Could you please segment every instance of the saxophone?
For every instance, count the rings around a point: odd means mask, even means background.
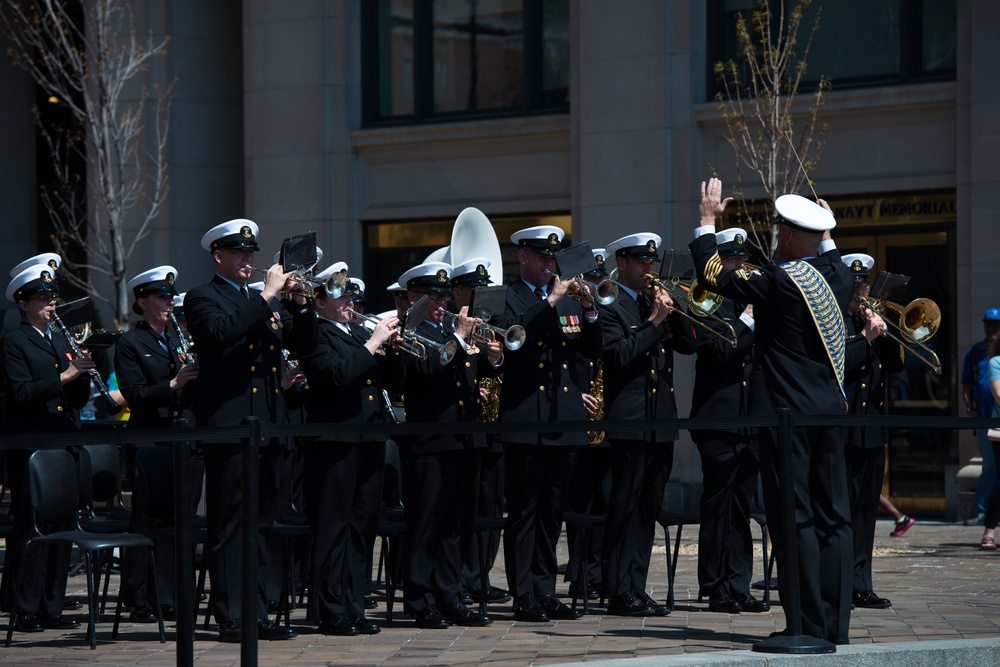
[[[478,387],[486,391],[487,397],[483,404],[483,421],[488,422],[496,422],[498,418],[500,394],[502,383],[502,376],[496,377],[485,377],[478,380]]]
[[[601,362],[598,368],[598,372],[592,382],[588,393],[596,399],[598,403],[598,407],[595,413],[588,415],[588,420],[595,421],[603,421],[605,408],[604,397],[603,366],[603,362]],[[588,446],[595,446],[601,443],[605,437],[605,431],[588,431]]]

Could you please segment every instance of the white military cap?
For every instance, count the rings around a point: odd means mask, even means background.
[[[717,250],[720,255],[737,256],[748,256],[748,251],[745,244],[748,237],[747,232],[741,228],[729,228],[716,233]]]
[[[784,223],[812,232],[820,232],[832,229],[837,225],[831,213],[815,202],[796,194],[787,194],[778,197],[775,203],[775,208]]]
[[[520,248],[525,247],[541,254],[552,255],[560,249],[564,234],[563,230],[558,227],[550,225],[542,225],[526,228],[518,231],[511,235],[511,242]]]
[[[392,283],[392,284],[386,288],[386,291],[390,293],[406,293],[406,288],[400,285],[399,281]]]
[[[168,294],[172,296],[177,294],[174,284],[177,276],[177,271],[173,266],[163,265],[140,273],[128,281],[127,286],[132,291],[135,298],[156,294]]]
[[[874,257],[863,253],[853,253],[842,256],[842,260],[852,272],[855,282],[869,282],[869,270],[874,266]]]
[[[354,277],[350,277],[347,286],[347,292],[350,293],[355,300],[361,299],[365,299],[365,291],[366,287],[364,282],[362,279]]]
[[[259,252],[257,241],[259,230],[257,223],[247,219],[234,219],[215,226],[203,235],[201,242],[202,248],[208,251],[219,249],[249,248]]]
[[[398,281],[400,285],[405,285],[408,290],[431,292],[447,293],[451,290],[450,279],[452,268],[449,264],[441,262],[426,262],[410,269],[400,276]]]
[[[53,271],[57,271],[63,260],[60,255],[53,253],[43,253],[34,256],[23,261],[10,270],[10,276],[15,277],[22,271],[27,268],[39,264],[46,264],[51,267]]]
[[[608,254],[617,257],[631,257],[643,261],[655,261],[660,259],[656,251],[661,242],[661,237],[653,233],[636,233],[618,239],[608,244],[606,250]]]
[[[6,292],[6,296],[9,301],[16,303],[21,300],[26,300],[35,294],[43,292],[58,293],[58,288],[55,278],[55,273],[49,264],[41,263],[22,269],[9,283]]]
[[[452,285],[482,286],[487,285],[491,282],[489,271],[491,264],[490,260],[484,257],[478,257],[469,260],[453,268],[451,281]]]
[[[185,320],[183,305],[186,292],[178,294],[174,295],[173,300],[173,312],[177,320]]]
[[[316,260],[317,264],[322,261],[323,253],[322,249],[318,246],[316,246]],[[273,256],[272,264],[279,262],[281,253],[280,248]]]
[[[605,264],[608,253],[605,248],[592,248],[592,253],[596,264],[595,268],[587,273],[589,275],[599,276],[603,277],[608,275]]]
[[[330,278],[335,273],[348,273],[348,266],[345,262],[341,261],[329,266],[320,272],[313,275],[313,278],[318,281],[324,282]]]

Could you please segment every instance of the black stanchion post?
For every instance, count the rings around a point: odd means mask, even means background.
[[[752,650],[758,652],[796,654],[822,654],[833,653],[837,650],[834,644],[823,639],[802,634],[801,603],[799,583],[799,569],[795,512],[795,492],[793,481],[791,442],[791,417],[789,408],[778,408],[777,413],[777,449],[778,481],[780,490],[783,560],[778,564],[783,574],[780,588],[781,602],[786,618],[786,629],[781,633],[753,645]]]
[[[262,432],[261,419],[253,416],[243,419],[250,428],[249,437],[245,439],[242,449],[242,482],[241,486],[242,508],[242,576],[241,593],[242,597],[241,614],[241,667],[256,667],[258,663],[257,659],[258,627],[258,529],[258,455]]]
[[[184,432],[182,437],[175,440],[173,449],[175,538],[176,612],[177,643],[176,664],[180,667],[193,667],[194,615],[194,576],[192,534],[193,500],[193,487],[191,471],[192,444]],[[173,427],[180,429],[187,429],[189,423],[184,419],[173,420]]]

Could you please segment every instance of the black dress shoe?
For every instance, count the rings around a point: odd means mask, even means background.
[[[269,614],[273,614],[278,613],[280,609],[280,605],[279,601],[275,600],[269,600],[267,606],[267,610]]]
[[[130,621],[137,623],[152,623],[157,622],[158,618],[151,607],[146,606],[138,608],[132,610],[129,615]]]
[[[584,598],[584,592],[581,585],[574,581],[570,583],[568,593],[570,598],[579,599]],[[598,599],[600,596],[596,588],[588,583],[585,593],[586,597],[590,600]]]
[[[656,601],[644,591],[638,591],[634,593],[636,597],[645,602],[648,607],[653,610],[653,615],[658,616],[665,616],[669,615],[671,610],[669,606],[665,604],[661,604]]]
[[[59,614],[50,615],[46,614],[38,614],[38,622],[46,629],[51,629],[64,630],[77,628],[80,625],[78,621],[66,618]]]
[[[736,614],[742,612],[743,608],[739,601],[731,594],[727,587],[723,585],[716,589],[709,598],[709,610],[718,613]]]
[[[461,604],[451,607],[444,607],[440,608],[441,615],[451,623],[457,625],[475,627],[481,627],[486,626],[492,623],[491,619],[487,616],[473,611],[463,604]]]
[[[365,602],[364,607],[369,610],[377,608],[378,602],[376,598],[372,596],[365,597]]]
[[[423,629],[445,629],[451,626],[449,622],[433,604],[425,608],[414,613],[416,627]]]
[[[861,593],[854,593],[852,601],[856,607],[863,608],[881,609],[891,607],[891,601],[885,598],[878,597],[874,592],[869,590]]]
[[[289,628],[284,627],[271,620],[260,620],[258,623],[258,638],[262,640],[287,640],[297,637],[297,633]]]
[[[627,592],[615,595],[610,598],[608,603],[607,612],[610,615],[633,617],[642,617],[655,615],[655,612],[644,599],[638,597],[633,593],[627,590]]]
[[[161,607],[161,613],[164,621],[176,621],[176,609],[175,605],[167,604],[162,604]]]
[[[465,589],[462,589],[459,595],[459,599],[461,603],[467,605],[472,603],[473,599],[469,591]]]
[[[240,618],[228,621],[219,623],[218,630],[220,642],[231,643],[240,643],[241,639],[241,623]]]
[[[754,598],[749,592],[744,593],[736,593],[734,596],[740,604],[743,612],[756,613],[762,613],[767,612],[771,609],[769,603]]]
[[[363,615],[362,615],[351,618],[351,621],[356,627],[360,633],[372,635],[380,633],[380,626],[372,620],[368,619]]]
[[[565,620],[576,620],[581,617],[581,613],[571,608],[554,595],[544,595],[539,598],[539,603],[548,615],[550,619]]]
[[[63,603],[62,608],[65,611],[74,610],[78,610],[82,608],[83,604],[80,600],[74,599],[66,598]]]
[[[341,614],[336,614],[331,618],[320,622],[318,629],[321,634],[327,635],[350,636],[355,636],[360,633],[359,629],[355,624],[348,616]]]
[[[516,621],[529,622],[548,622],[550,618],[547,612],[541,605],[538,599],[535,595],[528,593],[517,597],[514,602],[514,617]]]
[[[15,620],[15,629],[20,632],[33,633],[42,632],[44,629],[40,623],[38,617],[34,614],[17,614]]]
[[[487,604],[498,604],[507,602],[511,600],[511,595],[507,590],[490,586],[485,596]],[[476,603],[480,602],[483,596],[480,591],[470,591],[471,600]]]

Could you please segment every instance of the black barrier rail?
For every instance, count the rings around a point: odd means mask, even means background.
[[[559,433],[601,430],[605,432],[666,429],[689,430],[777,428],[782,460],[787,461],[788,430],[808,426],[880,426],[892,428],[961,430],[1000,427],[1000,418],[937,417],[794,415],[784,408],[775,415],[718,419],[677,419],[634,421],[513,422],[405,423],[396,425],[316,424],[262,424],[259,418],[247,417],[240,427],[191,427],[179,419],[171,429],[128,429],[114,423],[103,429],[95,425],[78,431],[7,433],[0,435],[0,449],[43,449],[94,444],[132,445],[146,442],[174,445],[175,516],[193,516],[193,491],[189,464],[193,446],[211,447],[213,443],[242,442],[243,498],[243,526],[257,525],[257,460],[260,444],[273,438],[319,438],[340,435],[377,435],[393,438],[415,435],[459,435],[481,433]],[[257,624],[251,620],[257,615],[257,530],[242,530],[243,550],[241,664],[247,667],[257,666]],[[193,587],[177,586],[177,666],[192,667],[195,629]],[[796,641],[757,650],[797,653],[828,652],[827,646],[817,651],[815,645],[801,639],[800,607],[794,597],[783,601],[787,620],[787,635]],[[174,523],[177,582],[193,581],[193,553],[190,521]],[[794,512],[790,495],[783,492],[784,554],[794,554]],[[782,483],[783,491],[791,485]],[[790,562],[785,567],[798,567]]]

